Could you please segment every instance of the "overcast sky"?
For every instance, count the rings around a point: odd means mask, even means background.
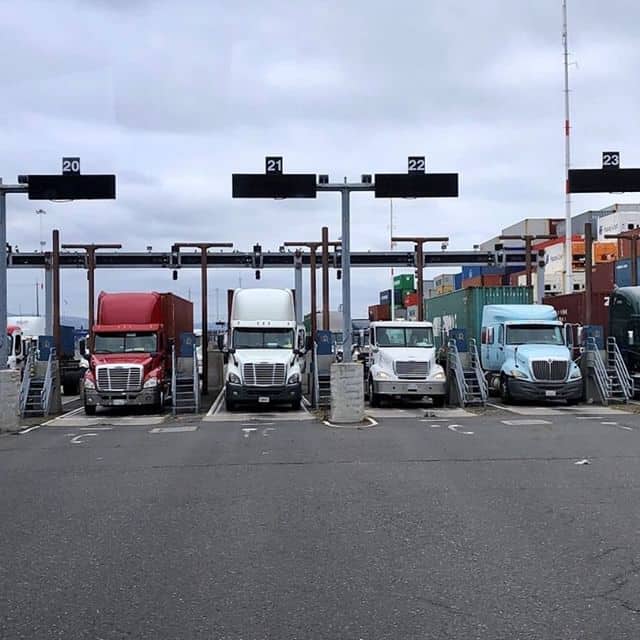
[[[60,228],[62,242],[121,242],[127,250],[167,250],[173,241],[230,241],[241,251],[257,242],[274,251],[285,240],[319,239],[321,226],[328,225],[333,239],[341,234],[338,195],[322,194],[317,200],[255,201],[231,199],[231,173],[264,171],[264,155],[284,155],[285,171],[327,173],[335,180],[383,171],[406,171],[407,155],[425,154],[429,171],[457,171],[461,174],[459,199],[394,201],[396,234],[450,235],[452,248],[469,249],[522,217],[564,216],[563,60],[561,0],[511,1],[424,0],[320,2],[292,1],[23,0],[19,3],[3,0],[0,27],[0,57],[3,61],[0,176],[13,183],[19,173],[59,173],[62,155],[81,156],[83,172],[117,173],[118,200],[61,204],[31,201],[20,195],[8,195],[8,241],[25,251],[39,248],[38,207],[46,209],[43,224],[48,244],[52,228]],[[599,167],[603,150],[620,150],[624,167],[640,166],[640,48],[637,41],[640,7],[634,0],[569,0],[573,167]],[[364,194],[352,198],[352,249],[386,249],[389,244],[389,202]],[[199,302],[198,273],[183,273],[175,283],[168,271],[98,272],[99,290],[172,290]],[[362,317],[388,282],[388,271],[359,271],[353,272],[353,314]],[[38,271],[9,273],[9,310],[33,312]],[[63,314],[86,314],[86,281],[82,272],[63,273]],[[210,310],[215,317],[217,287],[221,314],[226,287],[254,285],[253,271],[211,271]],[[574,213],[640,197],[575,195]],[[293,273],[264,271],[260,286],[293,286]],[[332,307],[340,303],[340,282],[331,280]]]

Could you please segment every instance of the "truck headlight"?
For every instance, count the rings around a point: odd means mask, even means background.
[[[379,379],[387,379],[390,377],[388,373],[384,371],[378,371],[375,375],[376,378]]]
[[[155,388],[158,384],[158,378],[154,377],[151,377],[144,382],[143,388],[147,389],[151,388]]]
[[[569,379],[575,380],[578,379],[582,378],[581,370],[577,367],[575,367],[571,372]]]
[[[85,378],[83,384],[84,388],[87,389],[91,390],[95,390],[95,384],[93,380]]]
[[[232,372],[231,371],[228,375],[228,380],[230,383],[237,384],[241,384],[241,380],[239,376],[236,374]]]
[[[298,373],[293,373],[288,379],[287,384],[297,384],[300,380],[300,374]]]
[[[509,372],[511,376],[517,378],[528,378],[528,375],[523,371],[519,369],[513,369]]]
[[[433,375],[432,378],[434,380],[445,380],[446,378],[446,376],[444,372],[443,371],[439,371]]]

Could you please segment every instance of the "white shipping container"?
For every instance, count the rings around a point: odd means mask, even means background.
[[[635,211],[619,211],[609,215],[601,217],[597,222],[598,228],[598,240],[603,241],[607,240],[606,235],[615,235],[634,228],[640,227],[640,209]]]
[[[417,320],[418,310],[418,305],[412,305],[406,308],[407,317],[407,320]]]
[[[503,229],[502,235],[525,235],[550,234],[550,224],[551,220],[548,218],[529,218],[520,221]]]
[[[546,261],[545,272],[550,274],[564,271],[564,241],[559,242],[545,247],[545,253]]]
[[[442,274],[435,277],[434,282],[436,288],[440,288],[449,285],[453,287],[455,283],[455,274]]]
[[[569,292],[565,292],[564,281],[564,275],[562,272],[548,273],[545,268],[545,294],[561,294],[584,290],[585,286],[585,275],[584,270],[573,270],[573,291]]]

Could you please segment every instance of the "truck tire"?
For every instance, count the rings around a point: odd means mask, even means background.
[[[439,395],[437,396],[433,396],[431,397],[432,401],[434,407],[438,408],[442,408],[445,406],[446,402],[446,396],[444,395]]]
[[[512,397],[509,390],[508,385],[508,381],[507,377],[503,375],[500,379],[500,395],[501,401],[505,404],[510,404],[512,401]]]
[[[374,408],[380,406],[380,395],[374,392],[373,380],[370,376],[368,384],[368,390],[369,402],[370,406]]]
[[[94,405],[86,405],[85,403],[84,408],[85,415],[90,416],[95,416],[97,407]]]
[[[293,410],[297,411],[301,409],[301,399],[297,399],[293,401],[292,400],[291,406]]]

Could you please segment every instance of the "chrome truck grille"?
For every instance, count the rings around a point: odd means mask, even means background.
[[[262,364],[246,363],[243,367],[244,384],[248,386],[281,386],[285,384],[285,364]]]
[[[568,361],[564,360],[534,360],[532,363],[532,368],[534,376],[537,380],[544,381],[563,381],[566,379],[568,368]]]
[[[424,379],[428,376],[429,370],[429,361],[399,361],[395,363],[396,375],[400,378]]]
[[[121,392],[140,391],[142,384],[142,366],[97,365],[96,370],[96,374],[97,386],[99,391],[114,392]]]

